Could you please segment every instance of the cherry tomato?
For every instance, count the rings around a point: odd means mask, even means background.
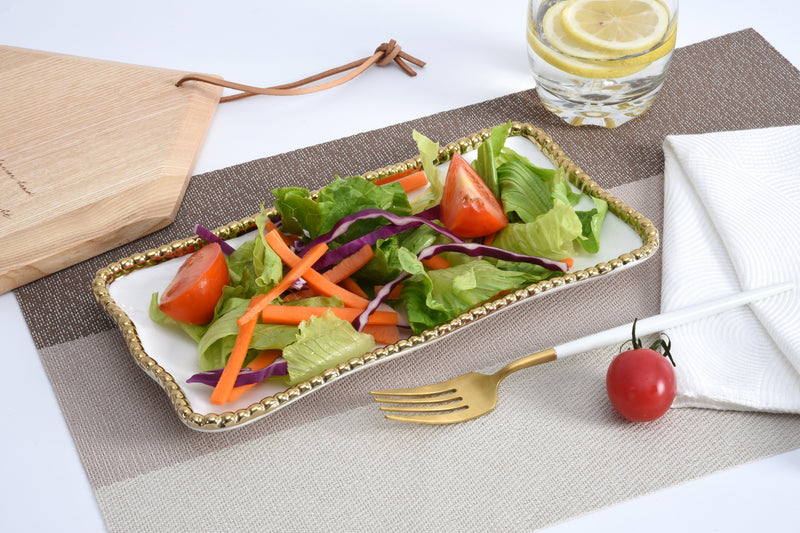
[[[218,243],[212,243],[191,254],[178,270],[175,276],[161,296],[159,302],[159,309],[172,318],[181,322],[192,324],[204,324],[210,322],[213,317],[216,305],[222,293],[223,287],[229,283],[229,273],[227,263],[221,248]]]
[[[508,220],[500,203],[480,176],[460,154],[456,152],[452,156],[446,177],[441,204],[441,222],[451,231],[458,236],[464,238],[482,237],[493,233],[508,225]]]
[[[606,377],[606,386],[609,399],[616,410],[626,419],[636,422],[654,421],[665,414],[670,407],[676,395],[676,380],[672,365],[666,356],[652,349],[644,348],[636,348],[618,354],[609,366]]]

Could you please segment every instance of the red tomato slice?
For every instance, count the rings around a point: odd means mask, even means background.
[[[218,243],[212,243],[191,254],[179,269],[175,276],[161,296],[159,302],[159,309],[172,318],[181,322],[192,324],[204,324],[210,322],[213,317],[216,305],[222,293],[223,287],[229,283],[229,273],[227,263],[221,248]]]
[[[458,236],[464,238],[473,238],[489,235],[508,225],[508,220],[500,203],[479,175],[459,153],[454,153],[451,160],[447,174],[441,204],[441,222],[451,231]]]

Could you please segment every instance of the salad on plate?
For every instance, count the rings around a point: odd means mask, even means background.
[[[360,176],[339,177],[318,192],[290,186],[273,190],[273,211],[262,208],[256,219],[257,231],[235,246],[200,226],[196,234],[209,243],[185,260],[169,284],[151,295],[149,318],[163,328],[179,329],[197,343],[197,372],[186,381],[208,386],[211,404],[225,406],[265,379],[295,386],[338,364],[452,320],[469,309],[509,292],[570,271],[574,254],[597,254],[608,205],[603,199],[581,193],[570,184],[566,168],[541,168],[506,145],[511,124],[494,127],[477,150],[477,157],[471,164],[456,151],[445,170],[438,166],[439,144],[414,131],[423,167],[373,182]]]

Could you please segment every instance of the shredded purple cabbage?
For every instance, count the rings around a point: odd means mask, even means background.
[[[383,226],[374,231],[354,240],[350,241],[339,247],[328,251],[315,263],[314,268],[320,271],[324,270],[334,265],[343,259],[355,253],[365,245],[373,246],[379,240],[387,238],[407,230],[415,228],[423,224],[420,222],[412,222],[402,225],[391,225]]]
[[[430,246],[422,250],[418,255],[419,260],[427,259],[443,252],[455,252],[462,253],[471,257],[476,257],[485,256],[497,259],[535,264],[554,271],[567,272],[569,268],[565,262],[553,260],[547,258],[518,253],[492,246],[476,243],[445,243]]]
[[[370,301],[365,309],[352,323],[353,327],[358,331],[362,331],[364,327],[367,323],[370,316],[383,302],[397,285],[410,276],[408,272],[403,271],[398,277],[382,286],[376,293],[374,298]]]
[[[247,368],[241,370],[235,382],[235,386],[239,386],[258,383],[270,377],[288,375],[288,370],[287,361],[279,357],[273,363],[261,370],[251,370]],[[216,369],[195,374],[187,379],[187,383],[199,383],[211,386],[216,386],[222,374],[223,369]]]
[[[215,243],[219,244],[223,252],[226,256],[229,255],[235,251],[235,249],[223,239],[215,234],[210,230],[200,225],[196,225],[194,229],[197,236],[210,243]]]
[[[433,222],[438,216],[438,206],[415,215],[407,216],[397,215],[388,211],[379,209],[365,209],[344,217],[335,224],[332,230],[310,241],[298,255],[302,255],[320,243],[329,243],[347,232],[354,223],[361,220],[383,218],[396,226],[403,226],[415,223],[416,225],[425,224],[446,236],[455,242],[464,242],[446,228]]]
[[[391,224],[379,228],[361,237],[329,251],[315,263],[314,268],[321,271],[334,265],[343,259],[353,254],[366,245],[372,246],[378,241],[425,224],[456,242],[464,242],[444,227],[432,222],[440,217],[440,206],[438,205],[412,216],[403,216],[395,215],[387,211],[376,209],[363,210],[343,218],[330,232],[311,241],[298,255],[302,255],[308,250],[320,242],[329,242],[345,233],[353,223],[359,220],[378,218],[386,218]]]

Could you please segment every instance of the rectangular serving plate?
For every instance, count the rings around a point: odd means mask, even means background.
[[[659,246],[659,233],[647,218],[601,188],[587,175],[569,160],[565,153],[541,130],[530,124],[514,122],[506,145],[541,167],[567,167],[573,187],[608,202],[609,210],[600,235],[600,251],[596,254],[578,253],[574,256],[573,270],[563,276],[539,282],[475,307],[449,322],[340,364],[305,382],[287,389],[269,381],[254,387],[222,412],[209,401],[211,388],[205,385],[185,383],[197,371],[197,345],[181,332],[154,324],[147,316],[151,295],[166,287],[187,255],[206,243],[195,236],[119,260],[98,271],[92,283],[94,297],[116,322],[135,361],[166,393],[177,416],[190,428],[203,431],[221,431],[244,426],[289,405],[309,393],[359,370],[398,357],[450,335],[494,313],[501,312],[548,291],[558,290],[633,266],[652,256]],[[475,158],[477,147],[490,135],[488,128],[440,148],[438,163],[444,172],[453,153],[458,150],[469,162]],[[256,223],[253,216],[216,229],[215,233],[235,245],[251,238]],[[415,168],[422,168],[418,157],[363,175],[367,179],[376,180]],[[591,209],[591,199],[583,198],[587,205],[577,207]]]

